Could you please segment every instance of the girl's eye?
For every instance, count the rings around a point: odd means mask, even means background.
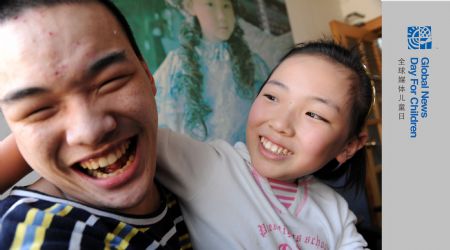
[[[328,122],[328,121],[319,115],[313,112],[306,112],[306,115],[311,117],[311,118],[326,122]]]
[[[269,100],[272,101],[276,101],[276,97],[270,94],[264,94],[263,96]]]

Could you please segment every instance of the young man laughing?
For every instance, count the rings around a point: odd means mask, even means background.
[[[178,206],[167,202],[170,195],[154,181],[156,158],[157,113],[154,97],[156,90],[153,80],[139,51],[126,21],[117,9],[108,1],[70,0],[64,1],[32,0],[26,1],[3,1],[0,5],[0,97],[0,106],[23,156],[32,168],[42,176],[41,180],[25,189],[16,189],[0,205],[0,240],[3,246],[15,249],[34,247],[58,249],[75,248],[124,248],[149,249],[190,247],[187,231]]]

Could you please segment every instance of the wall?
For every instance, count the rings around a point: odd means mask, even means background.
[[[307,40],[312,40],[322,38],[331,34],[329,30],[328,21],[334,19],[342,19],[342,15],[340,9],[339,1],[331,0],[286,0],[286,6],[288,10],[289,18],[294,39],[296,43]]]
[[[334,20],[344,21],[346,15],[354,11],[358,12],[365,15],[364,21],[367,21],[381,15],[381,0],[286,0],[286,4],[293,34],[294,40],[296,43],[307,40],[313,40],[331,36],[329,25],[329,21]]]
[[[362,19],[365,21],[369,21],[381,15],[381,0],[340,0],[341,6],[341,13],[342,11],[344,17],[348,14],[355,11],[365,15],[366,16]]]

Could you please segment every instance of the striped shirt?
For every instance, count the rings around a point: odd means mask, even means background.
[[[42,193],[21,188],[15,188],[8,197],[0,202],[0,249],[192,249],[189,236],[177,202],[168,191],[161,189],[161,204],[157,211],[145,216],[135,216],[113,213],[91,207],[72,201],[54,197]]]
[[[287,208],[290,208],[294,201],[295,200],[298,188],[296,183],[291,183],[273,179],[269,178],[268,177],[268,181],[271,188],[275,196],[280,202],[282,204]]]

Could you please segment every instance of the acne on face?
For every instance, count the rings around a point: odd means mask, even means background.
[[[67,65],[65,64],[61,64],[63,65],[60,65],[56,68],[54,72],[54,76],[57,77],[64,74],[67,69]]]
[[[48,96],[33,96],[46,102],[42,108],[46,108],[56,103],[57,116],[52,110],[36,122],[12,119],[18,107],[11,105],[5,109],[5,116],[17,136],[18,144],[33,167],[51,182],[61,188],[69,197],[102,207],[118,208],[139,205],[148,198],[145,194],[153,178],[154,171],[156,123],[154,124],[156,108],[151,98],[151,87],[140,62],[135,55],[129,42],[110,13],[97,3],[65,5],[25,12],[17,18],[0,25],[0,45],[0,59],[0,99],[13,92],[21,89],[40,88],[47,91]],[[130,168],[133,172],[128,175],[126,183],[112,190],[99,182],[82,176],[73,169],[71,165],[101,153],[108,154],[115,146],[132,138],[137,138],[136,150],[146,152],[141,158],[137,157],[138,164]],[[66,135],[70,129],[78,129],[92,134],[95,129],[96,121],[110,120],[110,118],[119,124],[112,137],[97,144],[78,143],[69,145]],[[94,76],[88,77],[85,70],[98,59],[117,51],[126,54],[126,67],[122,65],[109,67]],[[116,77],[123,77],[104,92],[100,95],[94,93],[101,85]],[[114,26],[110,29],[105,29],[106,24]],[[143,117],[142,113],[150,114]]]

